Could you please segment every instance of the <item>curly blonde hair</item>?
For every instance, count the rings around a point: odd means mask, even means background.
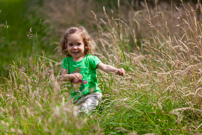
[[[69,35],[78,32],[79,35],[80,33],[83,39],[84,45],[84,52],[85,56],[87,54],[92,54],[94,49],[95,43],[91,36],[89,35],[87,31],[83,26],[78,26],[80,27],[72,27],[68,29],[65,33],[63,38],[61,40],[60,44],[61,48],[61,52],[68,57],[69,56],[71,56],[66,49],[67,48],[68,38]]]

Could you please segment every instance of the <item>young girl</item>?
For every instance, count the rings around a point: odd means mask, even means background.
[[[67,56],[63,61],[62,81],[71,81],[71,86],[72,86],[70,94],[73,99],[74,104],[79,105],[80,107],[79,113],[84,112],[84,113],[88,113],[95,109],[98,104],[98,101],[101,100],[102,96],[101,91],[98,86],[97,75],[97,68],[100,69],[105,72],[110,73],[115,73],[119,75],[124,76],[126,71],[122,68],[118,69],[112,66],[102,63],[98,57],[91,55],[89,54],[91,54],[93,50],[94,42],[84,27],[70,27],[66,32],[63,38],[62,37],[61,45],[62,53],[66,55]]]

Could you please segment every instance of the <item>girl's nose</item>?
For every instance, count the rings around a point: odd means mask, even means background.
[[[73,49],[77,49],[77,46],[73,46]]]

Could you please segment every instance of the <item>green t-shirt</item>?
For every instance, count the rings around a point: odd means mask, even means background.
[[[85,95],[92,93],[97,92],[101,93],[101,91],[98,87],[97,75],[97,71],[96,69],[97,65],[101,62],[99,58],[95,56],[90,55],[86,55],[85,58],[80,61],[75,62],[72,58],[71,56],[64,59],[62,67],[68,70],[68,74],[76,73],[80,73],[83,77],[82,80],[72,80],[71,83],[72,88],[70,93],[72,98],[75,100]]]

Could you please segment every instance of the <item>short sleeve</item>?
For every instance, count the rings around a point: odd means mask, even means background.
[[[89,60],[92,67],[93,68],[95,69],[100,62],[101,62],[99,58],[95,56],[91,56]]]
[[[62,66],[63,68],[68,70],[68,59],[66,57],[64,60],[63,58],[63,62]]]

